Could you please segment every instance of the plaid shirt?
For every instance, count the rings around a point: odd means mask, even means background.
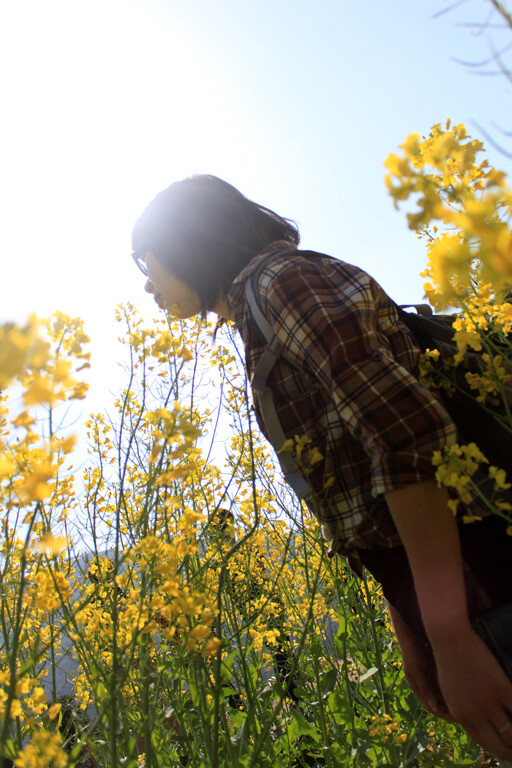
[[[250,376],[265,349],[245,301],[244,282],[262,263],[256,287],[262,310],[282,343],[283,353],[272,370],[266,384],[272,389],[275,407],[286,437],[306,436],[310,439],[301,456],[302,465],[307,468],[314,448],[323,456],[306,471],[314,492],[314,498],[308,497],[307,504],[321,520],[324,535],[331,541],[331,553],[354,554],[356,549],[384,549],[401,544],[382,494],[393,489],[434,477],[431,454],[456,440],[456,428],[436,395],[422,386],[416,378],[420,350],[407,328],[399,321],[395,305],[376,282],[361,269],[325,255],[292,249],[288,244],[274,243],[250,262],[234,281],[226,299],[234,312],[236,326],[244,341],[247,371]],[[256,394],[254,403],[259,425],[265,435],[265,428]]]

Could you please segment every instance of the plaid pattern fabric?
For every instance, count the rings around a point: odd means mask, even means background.
[[[283,346],[283,355],[274,366],[267,383],[272,389],[276,410],[286,437],[308,437],[301,459],[315,493],[307,502],[320,519],[325,536],[331,541],[331,553],[354,554],[355,549],[383,549],[401,544],[382,493],[435,476],[431,461],[433,451],[456,441],[456,428],[436,395],[422,386],[415,377],[420,351],[407,328],[399,321],[395,306],[376,281],[359,268],[318,253],[291,249],[288,244],[276,243],[254,258],[235,280],[226,298],[234,311],[236,326],[244,342],[247,372],[251,374],[265,348],[245,303],[244,286],[246,279],[261,266],[256,287],[264,315],[271,322]],[[265,432],[256,394],[253,399],[260,428]],[[320,451],[322,458],[309,466],[313,450]]]

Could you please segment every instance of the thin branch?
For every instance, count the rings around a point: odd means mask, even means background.
[[[479,72],[474,70],[471,74],[478,77],[495,77],[502,76],[502,71],[490,71],[486,72],[482,71]],[[458,64],[462,64],[467,65],[465,63],[453,58],[453,61]]]
[[[508,12],[503,3],[498,0],[490,0],[492,4],[498,13],[505,19],[506,23],[512,31],[512,15]]]
[[[493,57],[499,68],[501,72],[509,82],[512,82],[512,76],[510,70],[507,69],[503,63],[501,56],[502,51],[496,51],[493,46],[491,40],[490,44],[492,48],[493,52]],[[512,44],[510,44],[503,49],[505,51],[511,48]]]
[[[480,124],[473,120],[472,123],[483,135],[488,142],[496,149],[502,154],[509,159],[512,159],[512,154],[499,145]]]
[[[447,13],[452,11],[453,10],[468,1],[466,0],[458,0],[455,2],[450,6],[446,8],[444,8],[439,11],[432,16],[433,19],[436,19]]]
[[[507,131],[497,124],[493,122],[491,122],[491,127],[492,125],[493,129],[500,133],[507,138],[512,137],[512,131]]]
[[[474,68],[487,66],[493,62],[497,63],[501,66],[500,56],[505,53],[512,48],[512,43],[508,43],[499,51],[493,50],[491,55],[485,59],[481,61],[473,62],[466,61],[456,58],[452,58],[453,61],[466,67]]]

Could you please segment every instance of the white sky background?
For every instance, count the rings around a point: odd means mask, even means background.
[[[0,10],[1,121],[0,126],[0,192],[2,264],[0,320],[23,320],[32,310],[44,317],[56,309],[83,317],[93,345],[93,408],[100,409],[107,387],[117,389],[115,304],[130,299],[146,314],[154,313],[152,299],[143,293],[143,278],[129,259],[131,225],[146,204],[165,185],[190,173],[211,172],[238,186],[248,196],[299,222],[304,247],[323,251],[366,268],[398,302],[421,301],[424,246],[407,230],[404,214],[395,212],[383,182],[383,160],[412,131],[426,133],[431,125],[450,117],[478,136],[473,119],[492,132],[491,120],[510,130],[510,86],[503,78],[477,77],[451,58],[479,61],[488,56],[487,38],[457,24],[484,21],[491,4],[482,0],[468,0],[449,13],[432,18],[451,4],[434,0],[102,0],[10,0]],[[506,171],[508,161],[493,150],[490,157]]]

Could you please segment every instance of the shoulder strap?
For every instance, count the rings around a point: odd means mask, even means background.
[[[454,335],[453,322],[455,318],[449,315],[436,315],[431,312],[419,311],[416,313],[406,312],[404,306],[396,306],[400,319],[404,322],[415,337],[423,352],[427,348],[438,347],[441,345],[450,345],[453,350],[453,341]],[[427,305],[408,305],[418,309]]]
[[[300,472],[295,462],[290,454],[279,452],[286,439],[276,411],[271,389],[267,385],[268,377],[276,362],[281,356],[282,345],[274,331],[271,324],[264,315],[260,306],[255,288],[261,267],[247,279],[245,286],[245,294],[247,303],[253,322],[266,345],[263,353],[251,376],[251,387],[257,395],[265,427],[271,442],[275,449],[282,468],[285,479],[291,486],[301,500],[313,491],[311,486]]]

